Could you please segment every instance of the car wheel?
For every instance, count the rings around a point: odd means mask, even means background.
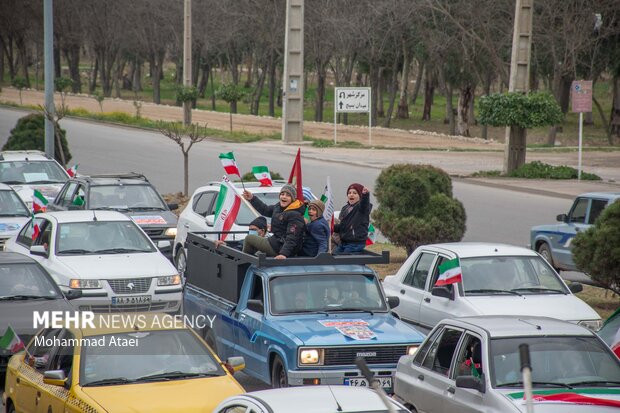
[[[557,270],[557,269],[554,264],[550,249],[547,243],[541,243],[538,248],[537,251],[551,266]]]
[[[273,363],[271,376],[272,378],[272,388],[283,388],[288,387],[288,379],[287,374],[282,361],[280,357],[276,356]]]
[[[175,265],[180,275],[183,276],[187,265],[186,255],[185,251],[183,247],[182,246],[179,250],[175,259]]]
[[[215,354],[219,356],[217,349],[216,339],[215,338],[215,334],[212,329],[209,329],[205,334],[205,341],[209,346]]]
[[[15,407],[14,407],[13,403],[9,403],[9,405],[7,409],[7,413],[16,413]]]

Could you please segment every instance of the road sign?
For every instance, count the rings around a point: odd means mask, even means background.
[[[337,87],[335,90],[335,108],[337,113],[366,113],[370,112],[370,88],[342,87]]]
[[[586,81],[583,80],[579,81],[573,81],[571,87],[571,102],[572,112],[592,112],[592,81]]]

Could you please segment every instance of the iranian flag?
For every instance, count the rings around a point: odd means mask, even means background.
[[[9,325],[4,335],[0,339],[0,349],[7,350],[11,352],[11,353],[15,353],[25,348],[24,344],[15,332],[10,325]]]
[[[235,221],[239,211],[241,203],[241,199],[234,188],[227,179],[224,179],[221,184],[219,193],[216,204],[214,224],[214,231],[222,233],[220,239],[224,241],[225,240]]]
[[[453,259],[445,262],[439,266],[439,270],[440,274],[435,286],[440,286],[452,284],[462,282],[462,277],[460,264],[458,257]]]
[[[77,175],[77,170],[79,165],[77,164],[66,170],[69,176],[73,178],[74,177]]]
[[[45,212],[48,202],[48,200],[44,197],[42,193],[35,189],[33,195],[33,211],[36,213],[41,212]]]
[[[241,177],[240,172],[235,160],[233,152],[229,152],[227,153],[223,153],[218,156],[221,161],[226,173],[229,175],[236,175]]]
[[[553,394],[533,394],[533,400],[537,402],[561,402],[569,404],[601,406],[620,408],[620,402],[619,400],[590,396],[573,392],[560,392]],[[604,393],[603,389],[602,393]]]
[[[261,184],[262,187],[269,187],[273,186],[273,182],[269,171],[267,167],[265,166],[255,166],[252,168],[252,172],[256,178]]]
[[[34,216],[33,214],[32,222],[33,228],[33,232],[31,237],[33,242],[34,241],[38,238],[38,237],[41,231],[39,226],[37,222],[36,224],[34,220]]]

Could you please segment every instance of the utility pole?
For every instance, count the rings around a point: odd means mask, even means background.
[[[304,0],[287,0],[286,7],[285,44],[283,85],[282,134],[283,143],[301,143],[303,139],[303,111],[304,83],[303,79],[304,63]]]
[[[509,92],[516,92],[527,93],[529,89],[530,62],[532,34],[533,0],[516,0],[511,59],[511,63],[509,83]],[[504,173],[506,174],[514,170],[525,163],[527,129],[516,126],[508,126],[506,129],[505,141],[506,141],[504,165]]]
[[[192,35],[191,29],[192,21],[191,0],[184,0],[184,27],[183,70],[183,85],[186,89],[192,86]],[[191,115],[192,101],[187,100],[183,102],[184,122],[184,126],[189,126],[191,123]]]
[[[54,73],[53,50],[53,0],[44,0],[44,72],[45,94],[45,129],[44,144],[45,152],[49,157],[54,157],[55,151],[54,145],[55,141],[54,126],[51,120],[55,116],[54,95]]]

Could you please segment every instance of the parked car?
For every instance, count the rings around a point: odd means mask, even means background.
[[[620,358],[620,307],[610,316],[605,321],[603,326],[597,333],[603,340],[612,350],[616,356]]]
[[[28,150],[26,151],[6,151],[0,152],[0,182],[10,185],[28,206],[32,210],[33,196],[34,190],[38,190],[50,202],[54,199],[63,185],[70,178],[65,169],[54,159],[43,152],[36,150]]]
[[[572,242],[577,233],[585,230],[592,226],[606,206],[620,199],[620,192],[609,193],[601,192],[580,194],[574,201],[572,206],[567,214],[561,214],[557,215],[558,224],[539,225],[531,228],[530,235],[530,247],[539,253],[557,270],[577,271],[572,256]]]
[[[401,267],[396,275],[386,277],[383,284],[386,294],[400,297],[400,305],[393,310],[400,318],[414,324],[428,333],[442,318],[481,315],[515,315],[548,316],[584,325],[596,331],[603,324],[600,317],[590,306],[572,294],[583,290],[581,284],[575,283],[567,286],[549,264],[537,253],[526,248],[502,244],[464,242],[427,245],[417,248]],[[463,282],[436,287],[440,264],[458,257]]]
[[[560,412],[616,412],[620,404],[620,362],[598,336],[589,329],[560,320],[544,317],[512,316],[479,316],[442,320],[431,332],[415,355],[401,357],[397,367],[395,386],[396,395],[413,411],[441,413],[446,412],[474,412],[501,413],[526,411],[519,350],[520,344],[527,344],[529,348],[534,399],[534,409],[537,413]]]
[[[77,210],[115,210],[130,216],[156,244],[160,241],[169,241],[170,245],[165,246],[160,249],[165,256],[172,260],[172,243],[177,233],[177,217],[171,210],[178,209],[178,204],[174,203],[167,204],[153,186],[144,175],[135,173],[127,173],[123,174],[113,174],[82,176],[77,176],[67,181],[52,203],[48,205],[48,211]]]
[[[73,412],[96,413],[119,412],[210,412],[221,400],[244,391],[228,370],[201,339],[189,328],[162,329],[164,319],[154,323],[154,317],[145,319],[144,326],[140,323],[118,326],[112,329],[107,327],[113,320],[108,317],[105,325],[102,318],[96,318],[94,328],[42,329],[30,342],[26,351],[14,355],[9,362],[3,399],[7,413],[24,412]],[[238,357],[227,361],[231,371],[242,368],[243,358]]]
[[[132,219],[116,211],[64,211],[37,214],[34,218],[34,225],[28,222],[15,238],[11,238],[5,245],[6,250],[31,256],[48,270],[62,291],[80,290],[84,295],[74,301],[74,306],[81,311],[107,312],[130,311],[158,311],[175,312],[179,310],[182,297],[181,279],[173,265],[159,252],[154,244]],[[39,235],[33,236],[36,227]]]
[[[28,207],[12,188],[6,184],[0,183],[0,250],[1,252],[7,239],[17,234],[20,228],[28,221],[31,216],[31,213]]]
[[[181,274],[185,271],[187,253],[184,247],[188,232],[206,232],[213,231],[214,225],[216,202],[220,187],[220,182],[212,182],[207,185],[196,189],[189,200],[187,206],[179,216],[178,224],[173,249],[174,263]],[[245,238],[250,222],[260,215],[247,201],[243,200],[236,220],[231,230],[230,239],[241,240]],[[276,181],[272,187],[259,186],[259,182],[248,182],[244,183],[245,188],[267,205],[278,203],[280,190],[286,182]],[[312,199],[317,199],[308,188],[304,187],[304,195]],[[235,183],[234,187],[241,193],[243,189],[241,183]],[[212,235],[212,239],[216,239],[216,235]]]
[[[359,413],[389,413],[388,408],[376,392],[367,388],[339,386],[310,386],[306,387],[257,391],[229,397],[217,406],[213,413],[289,413],[293,411],[297,413],[332,413],[336,412]],[[404,413],[409,412],[403,405],[393,399],[389,399],[393,412]]]
[[[0,336],[4,335],[10,325],[20,339],[26,343],[37,332],[33,325],[33,312],[38,311],[73,311],[72,307],[45,269],[34,260],[24,255],[10,252],[0,252],[0,315]],[[0,348],[0,383],[4,383],[4,375],[8,361],[12,353],[8,350]],[[79,294],[72,293],[68,298],[77,298]]]

